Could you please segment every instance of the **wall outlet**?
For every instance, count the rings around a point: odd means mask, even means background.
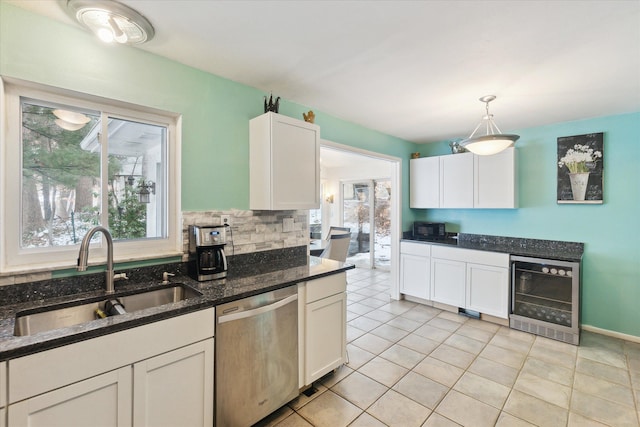
[[[231,226],[231,216],[229,215],[221,215],[221,224],[223,225],[227,225]]]
[[[294,231],[294,219],[292,218],[283,218],[283,232],[289,232]]]

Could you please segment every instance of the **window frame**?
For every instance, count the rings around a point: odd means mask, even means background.
[[[80,244],[41,248],[21,248],[20,229],[22,199],[21,194],[22,176],[21,97],[97,111],[110,117],[142,122],[167,127],[167,161],[166,170],[167,192],[167,238],[158,237],[130,240],[114,240],[114,262],[124,262],[182,256],[181,197],[180,171],[181,159],[181,115],[174,113],[124,102],[0,76],[0,164],[3,168],[0,177],[0,273],[17,273],[31,271],[42,271],[75,267]],[[108,228],[107,211],[107,189],[106,168],[101,168],[101,223]],[[104,264],[106,256],[106,245],[95,239],[91,246],[89,264]],[[101,149],[101,162],[106,162],[107,147],[104,143]]]

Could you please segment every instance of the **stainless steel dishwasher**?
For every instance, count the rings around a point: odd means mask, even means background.
[[[299,393],[298,382],[298,324],[297,285],[221,305],[216,307],[215,352],[215,379],[216,427],[250,426],[296,397]]]

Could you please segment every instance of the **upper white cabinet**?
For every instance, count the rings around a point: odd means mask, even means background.
[[[440,157],[422,157],[424,158],[410,159],[410,207],[415,208],[439,207],[440,199]]]
[[[429,157],[410,160],[410,208],[517,208],[516,161],[516,148],[510,147],[502,152],[491,156],[478,156],[471,153]]]
[[[269,112],[250,120],[250,210],[282,210],[315,209],[320,207],[319,182],[320,178],[319,151],[320,128],[316,125],[271,112]]]
[[[474,186],[473,182],[474,178],[474,155],[471,153],[464,153],[460,154],[443,156],[440,157],[440,208],[472,208],[474,197]]]
[[[515,148],[511,147],[497,154],[489,156],[474,156],[474,208],[517,208],[516,161],[516,152]]]

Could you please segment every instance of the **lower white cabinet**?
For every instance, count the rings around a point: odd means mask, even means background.
[[[7,389],[6,362],[0,362],[0,427],[6,427],[6,393]]]
[[[211,426],[213,418],[213,375],[214,343],[212,338],[134,364],[133,411],[134,426],[154,427],[159,426]]]
[[[214,309],[211,308],[48,350],[8,361],[8,426],[77,426],[98,425],[121,426],[213,426]]]
[[[117,370],[108,372],[13,404],[9,407],[8,426],[22,426],[41,427],[59,426],[78,427],[96,425],[114,426],[123,427],[132,425],[132,372],[131,367],[124,367]]]
[[[482,313],[501,318],[508,318],[509,288],[509,273],[507,267],[500,267],[468,263],[466,271],[467,278],[466,299],[466,308]]]
[[[431,245],[422,243],[402,241],[400,245],[400,273],[401,277],[400,284],[400,292],[405,295],[416,297],[427,300],[430,300],[431,286],[431,265],[430,261]]]
[[[484,314],[508,320],[509,276],[509,254],[433,245],[431,259],[431,299],[437,302],[475,311]]]
[[[431,263],[432,276],[431,299],[434,301],[459,307],[465,307],[466,267],[464,262],[460,261],[436,258],[432,258]]]
[[[300,322],[301,327],[300,344],[301,387],[310,385],[316,380],[345,363],[346,357],[346,273],[342,272],[337,274],[309,281],[299,286]]]

